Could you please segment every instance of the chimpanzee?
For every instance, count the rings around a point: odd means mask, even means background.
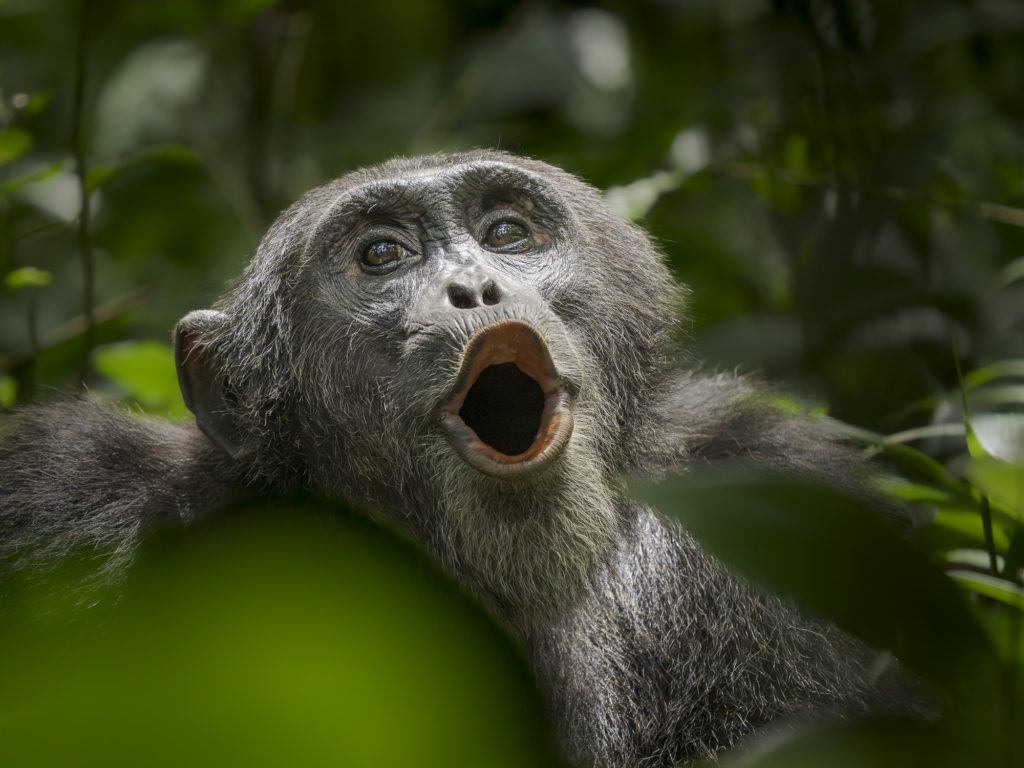
[[[607,211],[597,190],[551,165],[495,151],[476,152],[393,160],[316,188],[284,213],[265,236],[253,261],[215,309],[191,312],[174,333],[180,386],[196,423],[155,425],[131,419],[89,402],[65,402],[22,411],[9,419],[0,448],[0,555],[23,564],[88,546],[114,552],[111,569],[128,561],[138,538],[163,520],[191,521],[252,491],[301,489],[356,502],[419,544],[517,639],[534,668],[564,757],[571,765],[652,766],[706,758],[776,718],[804,713],[846,717],[916,709],[918,697],[901,667],[876,675],[876,653],[848,635],[731,575],[678,527],[624,494],[621,477],[693,472],[713,462],[740,462],[864,494],[854,453],[819,425],[776,407],[743,377],[687,373],[675,348],[682,294],[646,234]]]

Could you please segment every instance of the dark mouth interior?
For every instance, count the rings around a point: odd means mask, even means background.
[[[467,393],[459,415],[483,442],[495,450],[508,456],[515,456],[527,451],[533,444],[540,426],[545,400],[541,386],[532,378],[520,370],[514,362],[490,365],[483,370]]]

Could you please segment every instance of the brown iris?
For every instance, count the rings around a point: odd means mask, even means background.
[[[388,240],[381,240],[370,244],[363,249],[362,258],[363,263],[369,266],[382,266],[396,262],[406,257],[407,253],[406,249],[397,242]]]
[[[491,227],[485,240],[485,245],[492,248],[500,249],[512,247],[519,245],[526,245],[530,234],[528,229],[524,226],[515,222],[507,221],[502,221]]]

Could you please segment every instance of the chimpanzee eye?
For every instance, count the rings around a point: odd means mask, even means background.
[[[362,251],[362,260],[363,264],[374,267],[379,267],[397,262],[406,257],[411,253],[397,242],[389,240],[380,240],[367,245]]]
[[[507,221],[502,221],[493,225],[488,232],[484,244],[489,247],[498,249],[507,248],[513,248],[518,245],[525,247],[528,243],[530,236],[529,230],[524,226],[515,222]]]

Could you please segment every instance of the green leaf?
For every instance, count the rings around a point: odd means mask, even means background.
[[[895,497],[914,502],[934,504],[939,506],[954,503],[955,499],[951,494],[944,490],[920,484],[908,483],[901,480],[891,480],[879,484],[882,491]]]
[[[926,530],[926,533],[934,529],[955,533],[967,540],[974,542],[980,546],[984,546],[985,539],[982,520],[976,507],[969,509],[941,509]],[[997,552],[1004,552],[1009,545],[1011,539],[1001,526],[993,526],[993,533],[994,541]]]
[[[12,193],[17,191],[29,184],[44,181],[60,173],[65,167],[64,162],[55,162],[49,164],[42,169],[13,178],[3,183],[3,189],[8,193]]]
[[[1024,589],[1010,582],[992,576],[971,571],[962,570],[948,572],[949,576],[962,585],[971,590],[1019,609],[1024,610]]]
[[[966,440],[968,449],[968,453],[972,459],[984,459],[990,456],[972,428],[969,425],[966,431]]]
[[[0,375],[0,405],[6,407],[10,407],[14,405],[16,401],[17,387],[16,381],[13,376],[5,375]]]
[[[1000,501],[1016,514],[1018,520],[1024,523],[1024,466],[1009,463],[993,457],[986,457],[971,461],[967,468],[967,476],[981,491]]]
[[[52,276],[49,272],[28,266],[12,271],[6,275],[5,281],[8,288],[14,290],[31,287],[40,287],[49,285],[52,281]]]
[[[1024,376],[1024,360],[1012,359],[992,363],[973,370],[963,377],[968,390],[977,387],[1007,376]],[[1020,260],[1024,263],[1024,257]]]
[[[887,443],[883,447],[885,453],[897,459],[908,468],[914,469],[929,479],[945,487],[960,497],[970,497],[970,492],[963,483],[957,480],[941,465],[933,459],[923,453],[903,444]]]
[[[124,342],[106,345],[95,349],[93,362],[98,371],[125,390],[129,396],[150,411],[168,414],[173,418],[186,418],[190,414],[183,401],[178,384],[173,352],[169,346],[155,341],[140,342]]]
[[[755,178],[750,180],[750,187],[755,194],[767,203],[785,214],[795,214],[799,209],[803,197],[800,188],[796,185],[787,183],[769,176],[765,178]]]
[[[1009,606],[1004,607],[1005,603],[997,597],[993,597],[1004,605],[993,606],[979,615],[982,623],[1005,665],[1005,670],[1016,669],[1015,691],[1012,695],[1018,700],[1014,703],[1019,707],[1020,703],[1019,693],[1024,685],[1024,677],[1021,673],[1020,662],[1024,655],[1024,613]],[[1010,732],[1015,734],[1022,732],[1019,726],[1024,724],[1024,720],[1018,720],[1018,727]],[[1003,684],[1009,681],[1004,679]]]
[[[946,563],[947,570],[955,566],[962,568],[973,568],[986,572],[992,567],[992,559],[990,554],[986,549],[970,547],[952,549],[945,552],[944,559]],[[996,572],[1002,572],[1005,566],[1005,558],[997,554],[996,559]]]
[[[983,660],[990,648],[968,600],[924,553],[888,528],[879,516],[854,499],[820,487],[807,487],[793,481],[756,473],[748,466],[742,471],[722,472],[657,484],[637,484],[632,487],[638,496],[678,519],[715,556],[747,576],[814,609],[877,648],[888,649],[909,666],[934,681],[949,681],[965,671],[955,660],[963,654]]]
[[[972,390],[970,398],[971,402],[978,403],[1013,404],[1019,404],[1024,403],[1024,386],[1014,385],[1007,385],[1003,386],[998,386],[984,387]]]
[[[936,437],[961,436],[965,434],[964,424],[952,424],[946,423],[928,425],[909,429],[901,432],[889,435],[885,439],[885,443],[905,443],[910,441]]]
[[[786,142],[783,154],[785,166],[803,178],[810,178],[814,175],[810,166],[808,144],[806,137],[799,135],[791,135]]]
[[[40,113],[49,105],[52,95],[50,91],[41,91],[31,95],[27,103],[22,109],[30,113]]]
[[[45,572],[30,584],[4,582],[18,599],[5,599],[0,653],[19,662],[6,667],[0,694],[0,763],[9,768],[54,766],[170,768],[180,766],[412,766],[540,768],[554,765],[545,755],[544,730],[534,686],[509,642],[479,609],[427,567],[418,553],[348,510],[307,504],[265,501],[234,506],[183,532],[169,525],[142,548],[126,584],[86,593],[82,571]],[[91,569],[100,568],[92,552]]]
[[[784,392],[768,392],[759,392],[743,398],[743,401],[755,402],[772,408],[782,412],[800,416],[804,416],[804,408],[798,400]],[[821,419],[829,424],[833,423],[826,416]]]
[[[1024,465],[1024,414],[1007,413],[1005,414],[982,414],[971,418],[971,425],[978,442],[987,455],[1009,462]]]
[[[0,164],[6,163],[20,156],[29,150],[33,144],[33,138],[31,134],[22,128],[16,126],[4,131],[0,131]]]

